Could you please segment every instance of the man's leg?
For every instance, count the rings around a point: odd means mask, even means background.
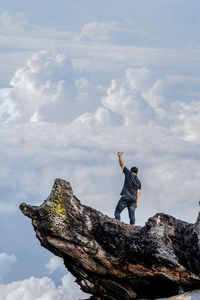
[[[129,216],[130,220],[130,224],[133,225],[135,224],[135,209],[136,207],[134,202],[133,204],[129,205],[128,208]]]
[[[114,215],[116,217],[114,218],[120,221],[120,215],[124,208],[125,209],[127,206],[127,202],[125,198],[123,197],[121,197],[116,207]]]

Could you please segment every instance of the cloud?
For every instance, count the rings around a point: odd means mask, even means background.
[[[155,41],[155,37],[153,36],[150,37],[147,33],[141,30],[137,30],[130,21],[122,22],[113,21],[111,22],[92,22],[85,24],[82,26],[80,34],[75,36],[73,40],[79,40],[83,41],[96,43],[103,42],[103,43],[107,42],[118,45],[141,45],[148,41],[150,43],[151,40]]]
[[[26,16],[22,13],[11,14],[11,12],[5,11],[1,9],[0,10],[0,24],[1,24],[0,28],[0,32],[5,35],[6,34],[11,34],[12,32],[12,35],[21,33],[22,30],[25,29],[28,24],[27,23],[25,17]]]
[[[199,125],[200,109],[200,102],[198,101],[193,101],[189,103],[180,102],[176,103],[175,106],[177,108],[178,112],[178,119],[179,121],[173,129],[174,132],[181,135],[184,140],[198,143],[199,139],[199,129],[200,123]]]
[[[68,39],[73,37],[72,33],[68,31],[59,31],[53,28],[50,28],[46,26],[42,26],[42,27],[32,23],[26,19],[31,16],[23,12],[16,12],[9,10],[0,9],[0,33],[2,34],[3,40],[4,42],[4,37],[8,36],[13,38],[17,37],[31,39],[29,40],[36,38],[40,39],[42,42],[42,37],[45,38],[64,38]],[[20,46],[22,41],[25,41],[22,39],[20,39]]]
[[[74,283],[74,277],[69,274],[65,276],[61,279],[62,284],[56,287],[54,282],[50,278],[46,277],[40,278],[31,277],[28,279],[23,280],[10,283],[6,285],[4,284],[0,284],[1,293],[0,294],[0,300],[20,300],[18,299],[28,300],[76,300],[87,296],[87,294],[81,292],[77,284]]]
[[[16,261],[16,258],[14,254],[10,255],[6,253],[0,253],[0,283],[9,272],[12,266]]]
[[[45,266],[49,272],[49,274],[51,274],[57,269],[61,267],[63,267],[63,259],[59,257],[55,256],[54,257],[53,256]]]
[[[107,91],[107,95],[102,100],[102,105],[110,111],[114,112],[122,116],[127,124],[143,123],[154,122],[155,126],[162,126],[168,128],[174,126],[174,128],[181,128],[187,131],[189,130],[188,125],[185,125],[189,118],[188,114],[197,116],[197,118],[193,117],[197,126],[198,120],[199,100],[200,96],[199,91],[199,78],[186,77],[182,76],[168,76],[164,78],[156,78],[155,74],[150,70],[145,68],[128,68],[123,80],[113,79],[111,84]],[[190,132],[195,131],[195,128],[190,128]],[[191,122],[191,127],[193,122]]]
[[[99,107],[95,112],[94,114],[90,113],[87,113],[83,114],[76,119],[74,121],[75,125],[77,123],[83,124],[86,124],[90,126],[104,126],[109,125],[110,121],[110,114],[108,110],[102,107]]]
[[[33,57],[27,61],[27,66],[18,70],[15,74],[10,83],[12,87],[9,92],[8,97],[14,106],[16,117],[19,121],[24,121],[22,122],[30,121],[33,116],[37,113],[40,115],[39,110],[47,104],[51,105],[51,104],[63,99],[63,94],[67,95],[70,92],[67,90],[71,88],[70,83],[72,82],[71,78],[73,78],[73,72],[72,68],[71,61],[62,55],[50,55],[45,51],[40,52],[40,53],[33,55]]]
[[[127,69],[123,80],[119,79],[113,79],[111,85],[107,90],[107,95],[102,99],[102,103],[104,107],[121,116],[126,124],[133,123],[145,123],[150,121],[156,113],[155,108],[152,104],[147,102],[144,95],[152,87],[153,81],[150,70],[144,68],[134,69],[130,68]]]
[[[117,23],[113,21],[114,22],[92,22],[84,25],[81,29],[80,39],[85,40],[93,40],[93,41],[97,39],[100,40],[106,40],[108,39],[108,35],[110,31],[116,30],[117,26]]]
[[[85,107],[87,104],[87,109],[91,110],[97,106],[98,100],[103,91],[97,87],[94,82],[92,83],[87,76],[83,77],[81,73],[75,71],[72,65],[71,59],[62,54],[51,54],[46,51],[41,51],[28,59],[26,66],[18,70],[15,74],[10,83],[11,87],[9,88],[3,93],[4,89],[0,90],[2,104],[0,105],[1,120],[6,122],[11,120],[18,123],[32,121],[67,122],[71,121],[85,111]]]
[[[1,180],[1,186],[11,186],[15,191],[15,201],[30,198],[38,204],[47,196],[54,178],[61,177],[70,180],[75,192],[82,201],[113,216],[113,212],[123,180],[118,169],[115,153],[120,150],[125,152],[125,161],[127,165],[138,164],[144,184],[142,193],[141,210],[141,218],[137,221],[143,223],[146,218],[158,210],[162,210],[173,214],[174,205],[181,206],[182,201],[188,204],[190,215],[181,207],[179,213],[186,218],[194,219],[196,206],[190,206],[187,200],[190,196],[187,187],[182,184],[186,179],[185,165],[198,179],[198,156],[196,152],[199,136],[199,121],[198,78],[173,76],[159,77],[152,70],[145,68],[127,68],[119,78],[114,78],[108,88],[104,87],[104,96],[98,91],[98,101],[90,105],[91,97],[95,92],[92,88],[92,80],[83,73],[75,71],[69,59],[61,54],[53,54],[46,52],[40,52],[29,59],[26,66],[16,73],[12,80],[12,86],[8,92],[9,98],[19,115],[12,120],[4,124],[6,130],[0,130],[1,138],[4,143],[1,150],[2,171]],[[191,180],[192,194],[192,201],[198,198],[198,180]],[[182,86],[187,93],[187,97],[183,97],[178,91]],[[109,199],[106,206],[102,203],[101,198]],[[170,199],[162,201],[167,193]],[[7,98],[6,93],[2,94],[2,99]],[[63,91],[58,88],[63,83]],[[154,197],[160,198],[154,203]],[[12,183],[7,179],[12,177]],[[145,202],[147,197],[149,201]]]
[[[177,113],[177,104],[184,103],[190,103],[195,100],[195,101],[199,101],[200,96],[198,87],[200,78],[194,78],[185,76],[168,76],[165,78],[157,79],[153,85],[148,91],[144,91],[143,96],[148,102],[155,110],[159,114],[161,114],[161,116],[166,118],[166,113],[170,109],[174,118],[173,110]]]
[[[80,33],[77,29],[73,31],[57,29],[53,27],[47,27],[35,24],[31,24],[28,20],[28,16],[22,13],[13,13],[9,11],[1,10],[0,15],[0,22],[2,30],[0,28],[1,38],[1,50],[0,61],[1,69],[0,78],[1,82],[7,86],[13,73],[23,65],[32,54],[43,50],[51,52],[65,53],[72,58],[73,66],[78,69],[83,69],[91,71],[93,76],[98,76],[97,80],[101,82],[114,77],[116,73],[120,74],[123,68],[132,67],[136,68],[143,66],[164,73],[169,70],[185,72],[183,71],[189,68],[191,72],[198,73],[199,55],[199,51],[197,47],[191,46],[181,48],[181,50],[174,47],[166,48],[158,47],[157,42],[160,39],[154,38],[153,34],[146,33],[129,20],[125,21],[114,20],[109,22],[92,22],[80,25]]]
[[[0,296],[0,300],[16,300],[20,299],[27,300],[45,300],[75,300],[86,297],[88,295],[81,291],[78,285],[74,282],[75,278],[69,273],[62,277],[60,286],[56,286],[54,282],[51,278],[46,277],[40,278],[31,277],[27,279],[16,281],[6,284],[2,283],[2,281],[9,273],[12,267],[17,261],[15,255],[9,255],[6,253],[0,253],[0,289],[1,291]],[[47,270],[49,270],[49,274],[51,274],[57,269],[63,266],[63,261],[61,258],[53,256],[46,265]]]

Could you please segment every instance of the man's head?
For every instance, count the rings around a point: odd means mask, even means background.
[[[133,167],[130,169],[131,171],[132,172],[136,174],[136,176],[138,172],[138,168],[134,166],[135,167]]]

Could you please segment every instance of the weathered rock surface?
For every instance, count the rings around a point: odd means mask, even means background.
[[[76,278],[83,291],[93,295],[91,299],[118,299],[122,300],[139,299],[152,299],[168,297],[178,294],[180,284],[186,292],[200,288],[200,213],[195,224],[190,224],[163,213],[157,214],[146,222],[144,227],[128,225],[108,217],[89,207],[82,205],[78,199],[74,196],[69,182],[60,179],[56,179],[48,199],[40,206],[33,206],[22,203],[19,207],[25,215],[32,219],[32,225],[42,246],[64,259],[65,266]]]

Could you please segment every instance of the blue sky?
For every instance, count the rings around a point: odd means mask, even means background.
[[[0,300],[4,300],[11,295],[13,300],[18,299],[18,288],[23,286],[25,300],[46,298],[50,300],[76,299],[82,297],[72,278],[57,259],[39,245],[29,221],[19,212],[18,205],[22,202],[39,205],[47,198],[55,178],[59,177],[70,181],[75,194],[85,204],[92,206],[112,217],[123,182],[123,178],[116,155],[116,151],[124,151],[124,161],[128,168],[136,164],[139,168],[139,176],[142,182],[141,202],[137,209],[136,222],[143,225],[148,218],[158,212],[164,212],[189,222],[195,222],[198,210],[199,186],[200,79],[199,2],[179,0],[157,1],[62,1],[28,1],[0,1],[0,135],[1,139],[0,156],[1,165],[0,180],[0,232],[1,236],[0,253],[0,286],[2,293]],[[39,284],[38,295],[34,294],[34,284]],[[123,212],[123,221],[128,222],[127,212]],[[61,299],[57,295],[62,295]]]

